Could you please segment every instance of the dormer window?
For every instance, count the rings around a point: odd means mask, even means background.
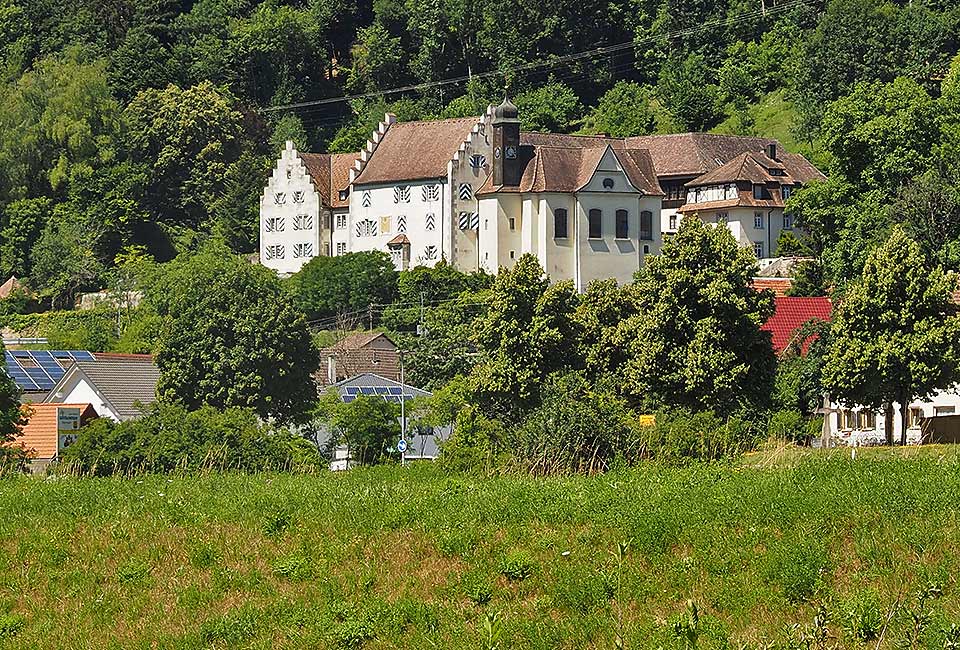
[[[613,178],[604,178],[602,182],[603,188],[609,190],[614,188],[615,183]]]
[[[344,201],[348,199],[349,193],[349,189],[341,189],[338,193],[338,197],[340,201]]]
[[[771,196],[769,190],[766,185],[760,184],[754,184],[753,189],[753,194],[755,199],[762,200],[767,200],[771,199]]]
[[[784,176],[785,174],[784,170],[780,168],[770,168],[768,171],[771,176]]]
[[[792,187],[788,185],[781,186],[781,192],[783,200],[785,201],[789,199],[792,193]]]

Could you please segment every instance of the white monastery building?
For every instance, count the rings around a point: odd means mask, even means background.
[[[774,256],[779,231],[793,227],[783,204],[797,185],[825,177],[801,156],[783,152],[776,140],[695,133],[621,138],[521,132],[519,110],[507,100],[478,117],[401,123],[388,113],[357,154],[315,154],[299,152],[288,142],[261,197],[260,261],[281,274],[295,273],[313,256],[372,250],[389,253],[397,269],[435,265],[441,258],[462,271],[509,269],[522,254],[533,253],[553,280],[570,279],[582,291],[592,280],[612,277],[627,283],[647,255],[659,253],[664,236],[676,231],[681,219],[689,214],[729,228],[742,245],[753,249],[759,258]]]

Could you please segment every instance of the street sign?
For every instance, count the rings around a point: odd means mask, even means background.
[[[402,440],[399,440],[397,445],[397,449],[400,453],[404,453],[407,449],[407,444],[406,440],[400,439]]]

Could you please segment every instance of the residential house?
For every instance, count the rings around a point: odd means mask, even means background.
[[[30,458],[30,470],[41,471],[58,459],[60,453],[76,439],[77,431],[99,415],[90,403],[35,403],[21,406],[27,421],[21,432],[11,444],[26,449]]]
[[[349,403],[361,396],[375,397],[407,407],[415,399],[431,396],[430,392],[380,376],[374,373],[363,373],[335,384],[332,388],[336,390],[344,403]],[[402,455],[405,461],[432,460],[437,459],[439,452],[439,444],[448,439],[452,432],[451,425],[438,428],[422,426],[411,422],[411,411],[405,408],[402,413],[408,424],[401,420],[401,431],[406,430],[407,451]],[[336,471],[349,469],[352,459],[348,446],[343,443],[332,448],[330,469]],[[324,432],[318,441],[322,449],[330,444],[330,432]]]
[[[398,346],[385,334],[380,332],[364,332],[349,335],[328,348],[321,349],[321,383],[334,384],[347,378],[368,373],[392,380],[400,380],[400,365]]]
[[[762,151],[747,151],[736,156],[716,169],[686,183],[687,202],[676,210],[683,215],[695,214],[705,222],[728,228],[741,245],[752,249],[758,259],[774,256],[780,232],[794,230],[792,216],[784,210],[786,202],[792,192],[809,181],[825,179],[824,175],[800,155],[784,152],[773,141]]]
[[[62,377],[68,367],[76,361],[95,361],[96,357],[88,351],[36,350],[6,349],[4,353],[4,369],[17,385],[21,392],[21,402],[28,403],[44,401],[50,391]]]
[[[345,222],[348,211],[349,179],[351,166],[359,154],[315,154],[298,152],[291,141],[287,141],[261,197],[260,212],[260,259],[262,264],[282,274],[293,274],[314,256],[336,254],[333,233],[337,225]]]
[[[0,285],[0,299],[8,298],[10,295],[17,292],[21,292],[29,294],[27,287],[14,276],[10,276],[7,280]]]
[[[156,401],[156,386],[160,373],[151,355],[121,354],[100,354],[96,355],[96,361],[77,361],[70,365],[45,398],[45,403],[90,403],[101,417],[108,417],[116,421],[125,421],[139,417],[143,409]]]

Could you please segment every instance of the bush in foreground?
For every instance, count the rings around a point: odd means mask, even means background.
[[[251,409],[231,408],[221,411],[207,405],[191,412],[181,405],[157,404],[140,419],[118,423],[103,417],[81,429],[77,441],[65,450],[62,457],[63,466],[69,471],[103,476],[117,473],[191,471],[208,468],[246,472],[285,470],[314,470],[320,467],[319,453],[311,443],[285,429],[261,422]]]

